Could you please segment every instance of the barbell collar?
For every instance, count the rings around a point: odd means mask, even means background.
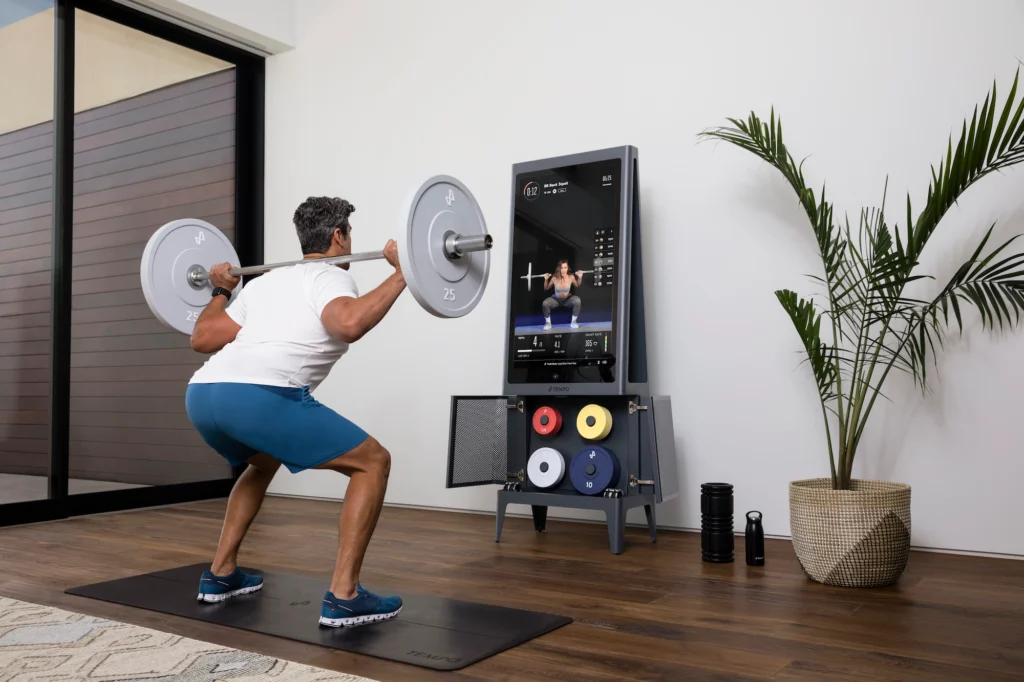
[[[453,234],[446,235],[444,244],[445,254],[449,259],[456,259],[460,258],[467,253],[479,251],[488,250],[492,247],[492,238],[490,234],[468,236]]]

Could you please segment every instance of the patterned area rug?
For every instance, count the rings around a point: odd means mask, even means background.
[[[376,682],[365,678],[321,669],[215,645],[124,623],[87,616],[58,609],[0,597],[0,682],[115,682],[323,682]]]

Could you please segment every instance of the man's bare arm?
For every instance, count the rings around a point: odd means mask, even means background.
[[[217,352],[235,339],[241,328],[226,312],[230,300],[225,296],[219,295],[213,297],[206,306],[194,325],[190,340],[192,349],[197,352],[209,354]],[[227,262],[211,267],[210,274],[211,285],[233,290],[241,280],[228,274],[231,265]]]
[[[390,310],[397,299],[405,289],[406,283],[398,261],[397,246],[393,240],[388,242],[384,249],[385,259],[395,267],[395,272],[376,288],[360,298],[343,297],[332,300],[324,309],[321,315],[321,320],[328,332],[336,338],[347,343],[353,343],[361,338],[378,324]]]

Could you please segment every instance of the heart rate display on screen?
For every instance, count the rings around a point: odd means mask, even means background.
[[[613,381],[616,349],[614,323],[617,304],[621,192],[621,161],[615,159],[522,174],[516,178],[517,191],[513,229],[511,285],[509,379],[513,383],[555,382],[602,382]]]

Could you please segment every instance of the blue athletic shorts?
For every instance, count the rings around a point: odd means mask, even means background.
[[[315,467],[351,450],[369,438],[366,432],[334,411],[315,400],[307,388],[281,387],[239,383],[189,384],[186,393],[186,409],[189,418],[206,443],[234,466],[243,465],[253,454],[264,453],[283,463],[293,473]]]

